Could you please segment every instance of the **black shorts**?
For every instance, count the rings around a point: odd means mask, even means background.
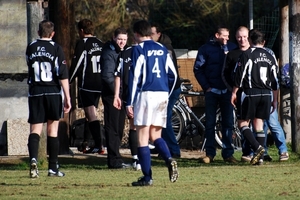
[[[58,120],[63,117],[62,102],[62,97],[63,96],[55,94],[57,95],[50,95],[32,96],[28,98],[29,111],[29,115],[28,122],[32,124],[43,123],[47,122],[47,120],[54,120],[54,121]]]
[[[78,101],[78,107],[81,108],[92,106],[96,106],[94,107],[98,108],[98,106],[101,94],[100,92],[91,92],[83,90],[79,90]]]
[[[262,89],[249,89],[243,91],[239,90],[237,93],[237,119],[242,120],[247,120],[256,118],[263,119],[269,119],[271,108],[271,92],[270,90]]]

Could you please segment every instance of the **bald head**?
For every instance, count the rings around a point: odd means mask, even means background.
[[[248,38],[249,30],[248,28],[244,26],[241,26],[237,29],[236,34],[236,39],[238,43],[240,49],[244,51],[245,50],[247,50],[250,46]]]

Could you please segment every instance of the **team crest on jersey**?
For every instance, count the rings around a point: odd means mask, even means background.
[[[66,66],[66,60],[64,60],[63,59],[62,64],[65,64]]]
[[[242,65],[240,61],[239,63],[238,61],[237,66],[241,66]]]

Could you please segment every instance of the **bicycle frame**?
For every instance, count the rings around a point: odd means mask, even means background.
[[[186,97],[191,96],[204,96],[204,92],[200,92],[190,91],[193,85],[188,85],[187,87],[182,83],[182,91],[180,96],[178,100],[175,104],[172,112],[181,115],[176,117],[181,118],[177,121],[179,125],[173,128],[178,129],[178,134],[177,132],[176,138],[179,143],[187,136],[191,138],[198,135],[202,137],[201,141],[203,141],[202,149],[203,151],[206,139],[203,138],[205,131],[205,113],[198,117],[192,110],[188,104]],[[222,146],[221,136],[222,136],[220,127],[221,119],[221,113],[219,107],[216,112],[216,122],[215,139],[219,146],[223,147]],[[233,130],[235,137],[235,141],[233,141],[233,147],[236,149],[241,149],[241,136],[238,129],[234,125]],[[183,128],[179,126],[185,127]],[[234,115],[235,117],[235,112]]]

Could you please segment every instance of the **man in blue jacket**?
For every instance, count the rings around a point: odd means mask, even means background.
[[[231,144],[232,142],[233,112],[233,107],[231,104],[231,92],[227,90],[227,88],[222,79],[222,70],[225,57],[226,54],[237,47],[234,43],[228,42],[229,38],[229,30],[222,26],[218,27],[213,37],[205,44],[199,48],[194,65],[194,73],[197,80],[205,93],[205,103],[206,125],[205,135],[206,139],[205,147],[206,151],[206,156],[201,160],[205,163],[211,163],[216,155],[215,138],[216,111],[219,105],[221,110],[222,120],[222,141],[223,145],[222,152],[222,156],[225,162],[234,163],[238,162],[233,156],[234,150]]]

